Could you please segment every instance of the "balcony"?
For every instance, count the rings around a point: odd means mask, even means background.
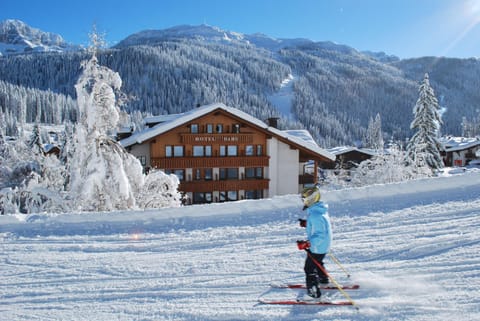
[[[183,192],[201,192],[224,191],[253,190],[260,190],[269,188],[269,179],[245,179],[243,180],[227,180],[197,181],[181,182],[179,186],[179,190]]]
[[[151,158],[151,164],[152,168],[169,169],[204,168],[227,168],[250,167],[269,167],[269,156],[241,156],[239,157],[179,157],[157,158]]]

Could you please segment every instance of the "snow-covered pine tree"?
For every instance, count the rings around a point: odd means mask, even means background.
[[[119,74],[106,67],[99,65],[96,55],[99,46],[102,42],[95,30],[91,35],[91,39],[94,46],[91,58],[82,64],[83,70],[75,86],[79,108],[79,122],[76,127],[73,148],[69,149],[73,152],[68,165],[70,169],[70,194],[75,203],[76,208],[83,210],[104,211],[133,208],[137,206],[136,197],[146,194],[141,188],[148,188],[156,185],[145,185],[145,176],[139,160],[127,152],[123,147],[110,137],[120,118],[120,110],[117,104],[117,98],[122,82]],[[180,204],[180,198],[177,191],[178,183],[171,187],[171,177],[163,175],[164,180],[157,182],[156,186],[167,186],[163,196],[170,199],[170,206]],[[162,192],[162,188],[157,188],[149,192],[157,193]],[[138,202],[143,207],[145,206],[143,198]],[[160,202],[154,202],[157,207]]]
[[[28,147],[30,148],[34,155],[38,156],[42,154],[43,152],[43,148],[42,139],[38,122],[36,122],[33,126],[32,132],[30,138],[28,142]]]
[[[369,123],[366,134],[365,141],[365,147],[373,149],[380,151],[384,149],[384,144],[381,121],[381,117],[378,112],[375,118],[376,119],[370,118]]]
[[[119,116],[119,109],[116,103],[116,92],[120,89],[122,81],[119,74],[106,67],[99,65],[96,55],[99,43],[99,35],[95,31],[90,35],[93,45],[92,57],[82,63],[83,71],[75,85],[79,110],[79,122],[76,127],[74,140],[73,157],[69,160],[70,176],[70,193],[75,202],[76,207],[83,210],[109,210],[131,208],[135,206],[135,192],[143,182],[142,169],[140,163],[130,155],[107,134],[116,127]],[[136,177],[128,177],[127,172],[136,172],[141,173]]]
[[[407,147],[407,161],[415,166],[422,165],[418,162],[423,162],[434,171],[443,167],[443,162],[440,153],[440,144],[438,140],[438,133],[442,123],[439,105],[433,89],[430,85],[428,73],[426,73],[423,81],[419,87],[419,97],[413,110],[414,118],[411,124],[411,129],[417,130],[409,141]]]

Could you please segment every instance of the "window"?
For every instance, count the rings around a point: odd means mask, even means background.
[[[227,195],[226,197],[226,192],[222,192],[222,190],[219,194],[219,201],[221,202],[225,202],[227,198],[226,199]]]
[[[204,169],[204,179],[207,180],[212,180],[213,176],[213,169],[211,168],[208,168]]]
[[[227,150],[227,155],[230,156],[237,156],[237,151],[238,149],[236,145],[228,145]]]
[[[228,191],[227,193],[228,201],[236,201],[238,199],[237,195],[237,191]]]
[[[248,167],[250,168],[245,168],[245,176],[247,179],[251,179],[255,178],[259,179],[263,178],[263,169],[262,167],[258,167],[254,168],[255,167]]]
[[[223,125],[221,124],[217,124],[216,127],[216,132],[219,133],[223,133]]]
[[[174,150],[172,151],[174,151],[173,156],[176,157],[183,157],[184,153],[184,151],[183,153],[184,149],[183,146],[174,146]]]
[[[240,133],[240,124],[233,124],[232,127],[232,133]]]
[[[175,169],[173,173],[177,176],[180,181],[184,181],[184,170],[182,169]]]
[[[234,179],[238,179],[238,168],[220,168],[219,170],[220,180]]]
[[[200,180],[201,178],[201,170],[199,169],[195,169],[195,174],[194,179],[196,180]]]
[[[263,146],[261,145],[257,145],[257,156],[262,156],[263,154]]]
[[[183,146],[173,146],[167,145],[165,148],[165,157],[183,157]]]
[[[196,157],[203,157],[204,155],[204,147],[202,146],[193,146],[193,156]]]
[[[228,168],[227,171],[227,178],[230,179],[238,179],[238,168]]]
[[[238,191],[230,191],[224,192],[221,191],[219,195],[219,200],[220,202],[231,201],[235,201],[238,199],[237,192]]]
[[[238,150],[238,146],[234,145],[230,145],[226,146],[225,145],[221,145],[220,148],[219,153],[220,151],[220,156],[237,156]]]
[[[255,168],[245,168],[245,176],[247,179],[251,179],[255,177]]]
[[[226,180],[227,178],[227,172],[225,168],[220,168],[219,170],[219,174],[220,180]]]
[[[263,196],[263,191],[261,190],[246,190],[245,193],[245,198],[248,199],[261,199]]]
[[[253,145],[249,145],[245,146],[245,155],[248,156],[253,156],[254,154],[254,149]]]
[[[211,192],[195,192],[197,193],[193,193],[193,200],[195,204],[210,203],[211,203],[213,198]]]
[[[207,124],[206,127],[206,132],[211,134],[212,132],[213,134],[213,124]]]
[[[177,169],[173,170],[167,169],[166,171],[165,169],[165,174],[173,174],[177,176],[180,181],[183,181],[184,179],[184,170],[182,169]]]
[[[212,156],[212,146],[205,146],[205,156],[210,157]]]
[[[142,166],[146,166],[146,156],[137,156],[137,157],[139,160]]]
[[[192,134],[196,134],[199,133],[199,128],[198,124],[192,124],[190,125],[191,131]]]
[[[205,193],[205,200],[207,203],[211,203],[213,199],[213,196],[211,192],[207,192],[209,193]]]
[[[201,157],[206,156],[211,157],[212,155],[212,146],[193,146],[193,156],[196,157]]]

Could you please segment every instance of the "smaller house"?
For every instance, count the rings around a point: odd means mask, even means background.
[[[339,147],[335,147],[327,150],[331,153],[336,157],[335,165],[335,169],[339,169],[350,170],[363,161],[371,158],[376,155],[376,151],[369,149],[360,149],[355,147],[347,146],[343,146]]]
[[[43,151],[44,155],[54,155],[58,157],[59,156],[61,151],[59,147],[53,144],[44,144],[43,147]]]
[[[443,159],[445,166],[452,167],[459,167],[469,165],[470,162],[474,160],[480,159],[480,138],[449,137],[443,137],[439,140],[442,146],[441,155]]]

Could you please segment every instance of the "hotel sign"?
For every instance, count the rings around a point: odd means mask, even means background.
[[[192,144],[196,143],[197,144],[210,144],[215,143],[219,144],[224,143],[253,143],[253,134],[207,134],[209,135],[203,134],[181,134],[182,140],[183,143]]]
[[[239,137],[237,136],[198,136],[194,137],[194,139],[195,142],[237,142],[239,141]]]

